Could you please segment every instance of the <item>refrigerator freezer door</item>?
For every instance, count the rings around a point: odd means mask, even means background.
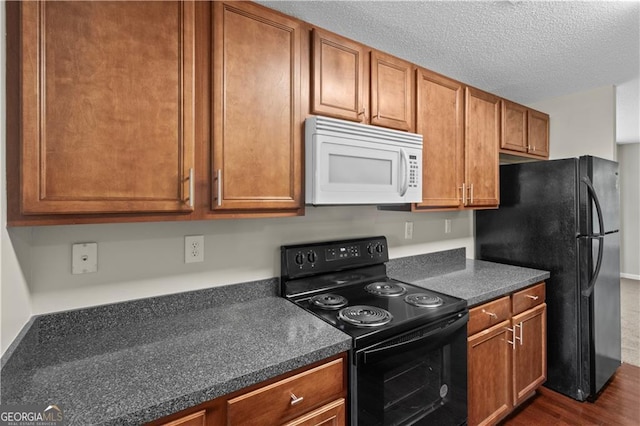
[[[584,156],[579,158],[580,168],[580,174],[581,178],[588,177],[600,202],[602,213],[602,220],[604,224],[604,229],[600,229],[594,203],[592,197],[589,195],[585,185],[581,183],[580,192],[580,211],[581,215],[580,232],[581,235],[590,235],[602,233],[607,233],[619,230],[619,180],[618,163],[600,158],[589,156]]]

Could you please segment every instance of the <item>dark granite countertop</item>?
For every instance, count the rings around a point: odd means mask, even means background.
[[[111,425],[139,424],[162,417],[350,349],[352,338],[275,294],[277,279],[262,282],[239,284],[231,286],[36,317],[22,334],[19,345],[8,350],[10,358],[3,357],[1,404],[39,403],[60,405],[68,425],[92,424]],[[227,303],[233,295],[240,296],[237,302]]]
[[[446,251],[391,260],[387,265],[388,275],[399,280],[407,282],[429,289],[467,300],[468,306],[471,307],[521,289],[549,278],[550,273],[546,271],[477,260],[465,259],[465,249],[455,249]]]
[[[278,279],[265,280],[33,317],[2,358],[0,404],[55,404],[62,407],[67,425],[132,425],[150,421],[246,387],[350,349],[352,338],[277,295]],[[549,278],[549,272],[519,267],[466,259],[464,248],[390,260],[387,264],[388,276],[465,299],[473,306]]]

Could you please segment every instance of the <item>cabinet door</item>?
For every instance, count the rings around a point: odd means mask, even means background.
[[[417,89],[416,132],[423,136],[423,199],[421,203],[417,204],[417,208],[424,207],[457,207],[462,204],[461,190],[464,177],[463,101],[464,97],[463,84],[424,69],[418,69],[416,73]]]
[[[518,337],[514,352],[513,367],[514,405],[518,404],[525,399],[546,380],[546,303],[538,306],[512,318],[515,332]]]
[[[465,111],[465,178],[468,194],[467,206],[474,207],[490,207],[499,205],[499,157],[500,135],[500,98],[491,94],[467,86],[465,96],[466,100]]]
[[[362,45],[340,36],[318,29],[313,29],[312,44],[313,48],[312,57],[312,91],[311,95],[312,113],[354,121],[366,121],[366,101],[364,93],[365,85],[365,62],[367,49]]]
[[[340,399],[296,419],[283,426],[343,426],[346,424],[345,405],[345,399]]]
[[[511,410],[511,388],[512,384],[511,359],[512,346],[508,341],[513,335],[508,329],[510,322],[504,321],[492,327],[468,338],[468,424],[472,426],[476,425],[493,424],[506,415]]]
[[[533,110],[528,110],[528,129],[529,153],[540,157],[549,158],[549,115]]]
[[[258,212],[263,211],[294,210],[301,208],[302,164],[300,102],[301,23],[254,4],[242,2],[213,2],[213,122],[212,177],[213,185],[212,208],[216,211]]]
[[[401,130],[413,131],[414,127],[414,79],[413,64],[377,51],[371,51],[371,60],[370,88],[371,106],[371,124]]]
[[[163,426],[206,426],[206,410],[201,410],[201,411],[191,414],[170,422],[163,424]]]
[[[527,147],[528,143],[527,138],[528,131],[527,124],[527,108],[521,105],[506,100],[502,100],[502,127],[501,148],[512,151],[521,152],[527,152]]]
[[[23,214],[158,212],[193,211],[189,176],[193,166],[194,5],[190,2],[71,2],[22,2],[21,7],[21,206]]]

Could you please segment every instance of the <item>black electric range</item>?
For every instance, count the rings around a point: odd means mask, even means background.
[[[346,240],[281,246],[281,295],[301,307],[353,337],[350,373],[350,424],[373,426],[427,424],[458,425],[466,423],[466,326],[468,319],[467,302],[461,299],[387,277],[385,264],[388,260],[387,238],[381,236]]]

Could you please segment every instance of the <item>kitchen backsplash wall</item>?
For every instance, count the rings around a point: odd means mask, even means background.
[[[27,283],[32,315],[198,289],[279,276],[279,246],[283,244],[374,235],[387,235],[392,258],[462,247],[466,247],[468,257],[473,257],[473,221],[471,212],[413,214],[402,212],[379,211],[374,206],[308,207],[305,217],[206,221],[183,223],[143,223],[55,226],[24,228],[9,228],[8,233],[20,270]],[[71,245],[78,242],[98,242],[98,273],[71,275]],[[205,235],[205,262],[184,264],[184,235]],[[413,222],[413,239],[404,239],[406,221]],[[445,219],[452,220],[452,233],[445,233]],[[8,345],[3,334],[3,349]]]

